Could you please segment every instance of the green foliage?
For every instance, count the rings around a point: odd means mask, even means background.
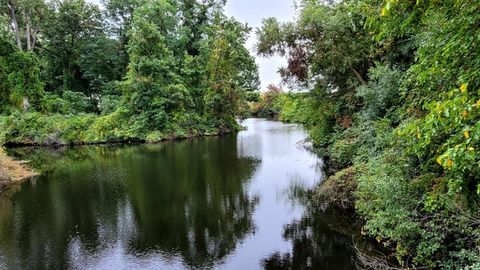
[[[466,83],[459,88],[441,95],[439,101],[433,101],[425,107],[429,111],[425,117],[411,122],[401,131],[409,140],[412,146],[411,151],[431,166],[438,169],[438,164],[444,170],[448,179],[448,193],[453,194],[458,193],[468,195],[479,194],[480,180],[478,176],[480,172],[480,155],[476,152],[480,146],[480,125],[478,120],[480,117],[480,104],[478,93],[469,93]]]
[[[378,242],[382,239],[392,239],[396,245],[397,258],[401,260],[418,244],[416,240],[420,232],[419,225],[413,220],[418,214],[418,208],[422,202],[418,200],[421,196],[416,189],[413,188],[408,177],[409,164],[405,157],[393,152],[388,152],[378,157],[371,159],[367,165],[365,173],[358,177],[357,202],[356,206],[358,211],[365,216],[367,222],[364,229],[371,235],[377,237]]]
[[[303,85],[313,84],[317,87],[329,86],[330,90],[338,87],[340,91],[349,90],[354,86],[365,82],[366,68],[370,65],[369,51],[373,41],[363,26],[365,19],[356,4],[349,1],[341,1],[335,5],[327,5],[317,1],[300,1],[299,17],[295,23],[280,23],[274,18],[265,19],[261,28],[257,30],[258,39],[257,50],[259,54],[267,56],[275,54],[286,55],[288,59],[288,67],[281,70],[281,74],[286,82]]]
[[[390,118],[394,118],[394,110],[400,108],[400,85],[403,73],[397,69],[393,69],[389,67],[378,64],[378,65],[370,69],[368,74],[369,78],[368,84],[363,85],[358,88],[356,94],[357,96],[361,97],[364,104],[362,111],[363,115],[366,119],[373,120],[384,117]]]
[[[448,269],[474,269],[479,266],[480,254],[478,247],[480,231],[477,224],[480,201],[480,157],[478,153],[480,133],[480,73],[478,24],[480,17],[478,1],[398,1],[394,0],[376,1],[371,0],[353,1],[346,0],[327,4],[321,1],[300,1],[297,21],[290,23],[280,23],[275,18],[266,19],[257,33],[259,40],[257,47],[259,54],[266,56],[276,54],[288,56],[288,65],[279,72],[286,82],[308,89],[306,94],[283,94],[276,103],[281,120],[304,123],[315,143],[325,149],[330,169],[340,170],[339,178],[358,184],[356,195],[356,209],[366,221],[365,232],[374,237],[392,251],[403,266],[426,267]],[[344,169],[353,165],[357,169],[354,177],[341,178]],[[342,192],[326,183],[324,188],[334,198]]]
[[[0,114],[0,146],[5,144],[6,136],[6,123],[7,117],[1,116]]]
[[[236,128],[235,116],[239,114],[244,97],[242,90],[253,91],[258,89],[258,77],[257,68],[253,59],[243,45],[246,42],[247,34],[250,30],[247,26],[232,20],[226,19],[221,19],[219,23],[214,29],[216,33],[213,38],[212,49],[208,58],[206,67],[207,75],[207,91],[204,98],[206,115],[216,120],[219,126],[224,129]]]
[[[31,107],[36,110],[45,109],[43,102],[44,94],[44,85],[40,79],[40,69],[37,57],[34,53],[17,51],[3,41],[1,45],[4,49],[0,55],[0,89],[3,102],[0,103],[1,107],[0,112],[10,105],[20,109],[27,109]],[[9,100],[9,102],[4,101]]]
[[[91,100],[82,93],[76,92],[66,91],[64,92],[63,93],[62,97],[68,104],[68,112],[62,112],[65,113],[70,114],[74,114],[84,112],[88,112],[93,111],[96,109],[92,108],[92,104]]]
[[[244,116],[247,94],[257,90],[259,85],[258,72],[254,59],[244,45],[251,28],[223,15],[225,1],[155,0],[138,1],[124,0],[110,0],[104,2],[106,8],[103,12],[97,5],[82,0],[50,1],[36,0],[31,2],[20,0],[12,2],[13,7],[23,13],[16,23],[12,17],[2,16],[11,12],[10,6],[0,6],[0,96],[0,112],[7,113],[5,143],[32,144],[68,144],[128,141],[156,141],[173,138],[181,138],[237,130],[236,118]],[[35,40],[25,46],[23,38],[16,39],[16,34]],[[17,109],[26,109],[30,104],[29,113],[20,113]],[[28,32],[28,26],[37,27],[35,31]],[[10,26],[17,24],[21,26],[18,31]],[[28,25],[28,18],[34,20],[32,25]],[[17,40],[22,44],[16,47]],[[29,15],[34,10],[35,16]]]
[[[50,145],[61,144],[80,143],[85,140],[86,135],[86,131],[93,121],[95,117],[91,115],[63,116],[58,114],[50,116],[45,116],[39,112],[25,113],[15,112],[7,118],[4,125],[6,142],[13,144],[19,143],[20,144],[46,144]]]
[[[93,45],[102,34],[102,25],[100,9],[96,5],[90,4],[83,0],[69,0],[65,1],[53,1],[48,12],[45,21],[49,25],[43,28],[43,34],[48,42],[43,45],[46,64],[46,76],[47,88],[53,91],[60,92],[64,90],[83,92],[87,95],[93,94],[91,83],[87,78],[98,77],[88,73],[96,69],[96,66],[106,64],[99,61],[91,61],[94,56],[99,54],[108,55],[113,51],[109,48],[102,48],[98,51],[94,50]]]
[[[282,121],[303,123],[305,125],[314,144],[318,146],[324,146],[329,142],[332,131],[335,125],[335,121],[334,112],[328,100],[319,99],[315,93],[302,93],[298,94],[289,94],[282,97],[281,102],[281,107],[280,118]]]

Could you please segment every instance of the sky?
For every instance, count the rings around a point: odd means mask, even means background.
[[[262,19],[268,17],[275,17],[280,21],[293,21],[295,13],[293,0],[228,0],[225,9],[226,15],[235,17],[239,21],[245,23],[254,28],[260,27]],[[256,57],[256,61],[259,66],[259,70],[261,83],[261,90],[265,90],[267,85],[272,84],[276,84],[277,85],[281,83],[281,78],[277,72],[280,67],[286,64],[286,60],[284,58],[276,56],[275,57],[265,58],[257,56],[254,51],[254,46],[256,42],[255,30],[253,30],[247,43],[246,46],[252,53]]]
[[[280,22],[292,21],[295,15],[294,0],[228,0],[225,9],[226,16],[232,17],[241,22],[246,23],[253,29],[249,39],[245,45],[255,57],[259,68],[259,72],[261,83],[261,90],[265,90],[268,84],[274,84],[278,85],[282,82],[280,76],[277,72],[280,67],[286,64],[286,60],[282,57],[277,56],[266,58],[257,56],[254,50],[254,46],[256,43],[255,28],[260,27],[263,18],[272,17],[276,17]],[[100,0],[86,0],[90,3],[100,4]]]

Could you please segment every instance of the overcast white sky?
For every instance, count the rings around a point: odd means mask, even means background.
[[[293,20],[295,13],[293,0],[227,0],[226,11],[227,16],[234,16],[238,21],[246,23],[251,27],[256,28],[260,26],[262,18],[271,17],[275,17],[280,21],[289,21]],[[259,65],[259,70],[262,86],[262,90],[264,90],[268,84],[279,84],[281,81],[279,74],[277,72],[278,68],[282,66],[286,63],[285,59],[280,57],[264,58],[256,56],[253,50],[254,45],[256,42],[255,31],[253,30],[246,46],[256,57],[257,64]]]
[[[277,70],[286,63],[286,60],[280,57],[263,58],[256,55],[253,49],[255,42],[256,44],[255,28],[260,27],[262,18],[271,17],[275,17],[280,21],[289,21],[293,20],[295,12],[294,9],[294,0],[227,0],[227,4],[225,10],[227,16],[234,16],[239,22],[247,23],[250,27],[254,28],[247,43],[245,45],[252,53],[256,57],[256,61],[259,66],[260,80],[262,85],[261,90],[264,90],[268,84],[280,84],[281,80]],[[101,0],[86,0],[89,2],[99,4]]]

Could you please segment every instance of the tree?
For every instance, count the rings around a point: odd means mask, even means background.
[[[205,97],[206,115],[210,118],[217,119],[219,125],[224,129],[230,129],[236,126],[235,118],[238,114],[242,106],[241,102],[244,102],[244,97],[245,91],[252,91],[258,89],[258,76],[251,74],[256,74],[256,65],[253,59],[243,45],[245,41],[250,28],[235,21],[223,18],[218,18],[218,22],[214,29],[216,34],[213,39],[212,48],[207,64],[207,75],[208,89]],[[253,68],[253,72],[246,69]]]
[[[150,1],[135,11],[132,27],[135,31],[131,31],[129,47],[130,60],[128,78],[124,85],[127,105],[132,113],[136,114],[135,118],[142,123],[142,128],[152,128],[165,129],[173,116],[173,112],[180,112],[191,105],[191,98],[186,88],[178,75],[179,67],[179,62],[175,55],[177,40],[174,36],[178,26],[176,15],[176,6],[167,0],[161,1]]]
[[[55,91],[59,93],[66,90],[70,90],[84,92],[88,97],[93,95],[90,83],[83,75],[79,62],[84,46],[94,41],[100,36],[104,35],[102,19],[101,13],[98,6],[86,3],[84,0],[53,1],[50,8],[53,12],[49,13],[48,20],[49,27],[43,30],[45,40],[42,45],[43,55],[46,59],[47,63],[47,86],[50,91]]]
[[[106,15],[109,20],[111,29],[113,33],[118,39],[121,45],[122,49],[122,60],[123,74],[125,74],[127,69],[128,63],[128,49],[129,37],[128,33],[131,29],[134,11],[139,7],[140,7],[143,1],[141,0],[103,0],[103,3],[106,8]]]
[[[0,94],[11,102],[8,104],[3,104],[7,109],[9,104],[25,111],[31,108],[38,110],[45,109],[43,102],[44,92],[43,84],[40,79],[40,69],[38,60],[36,56],[33,52],[24,52],[17,50],[7,42],[0,39],[0,48],[2,49],[0,55]]]
[[[365,83],[367,70],[373,64],[369,53],[372,46],[372,38],[363,26],[366,18],[358,12],[351,12],[357,7],[346,0],[334,5],[327,5],[319,1],[301,1],[298,20],[294,23],[281,23],[275,18],[264,19],[262,27],[256,31],[258,38],[257,51],[261,56],[270,56],[276,54],[287,56],[288,62],[287,67],[281,69],[281,74],[285,82],[295,85],[307,86],[311,83],[310,90],[317,85],[341,91],[352,90],[355,86]]]
[[[12,30],[17,48],[21,51],[25,50],[29,51],[33,51],[36,46],[38,35],[45,22],[45,18],[47,10],[47,7],[44,1],[40,0],[1,0],[0,14],[4,13],[8,14]]]

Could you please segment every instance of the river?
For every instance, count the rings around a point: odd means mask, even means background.
[[[21,185],[14,194],[0,198],[0,269],[242,269],[354,269],[355,255],[351,247],[351,238],[335,229],[335,215],[318,214],[305,199],[305,192],[323,181],[322,159],[302,146],[301,141],[307,137],[301,126],[260,119],[248,119],[243,124],[248,128],[236,134],[146,145],[122,145],[51,148],[22,148],[9,150],[11,155],[31,160],[32,164],[44,172],[41,176]]]

